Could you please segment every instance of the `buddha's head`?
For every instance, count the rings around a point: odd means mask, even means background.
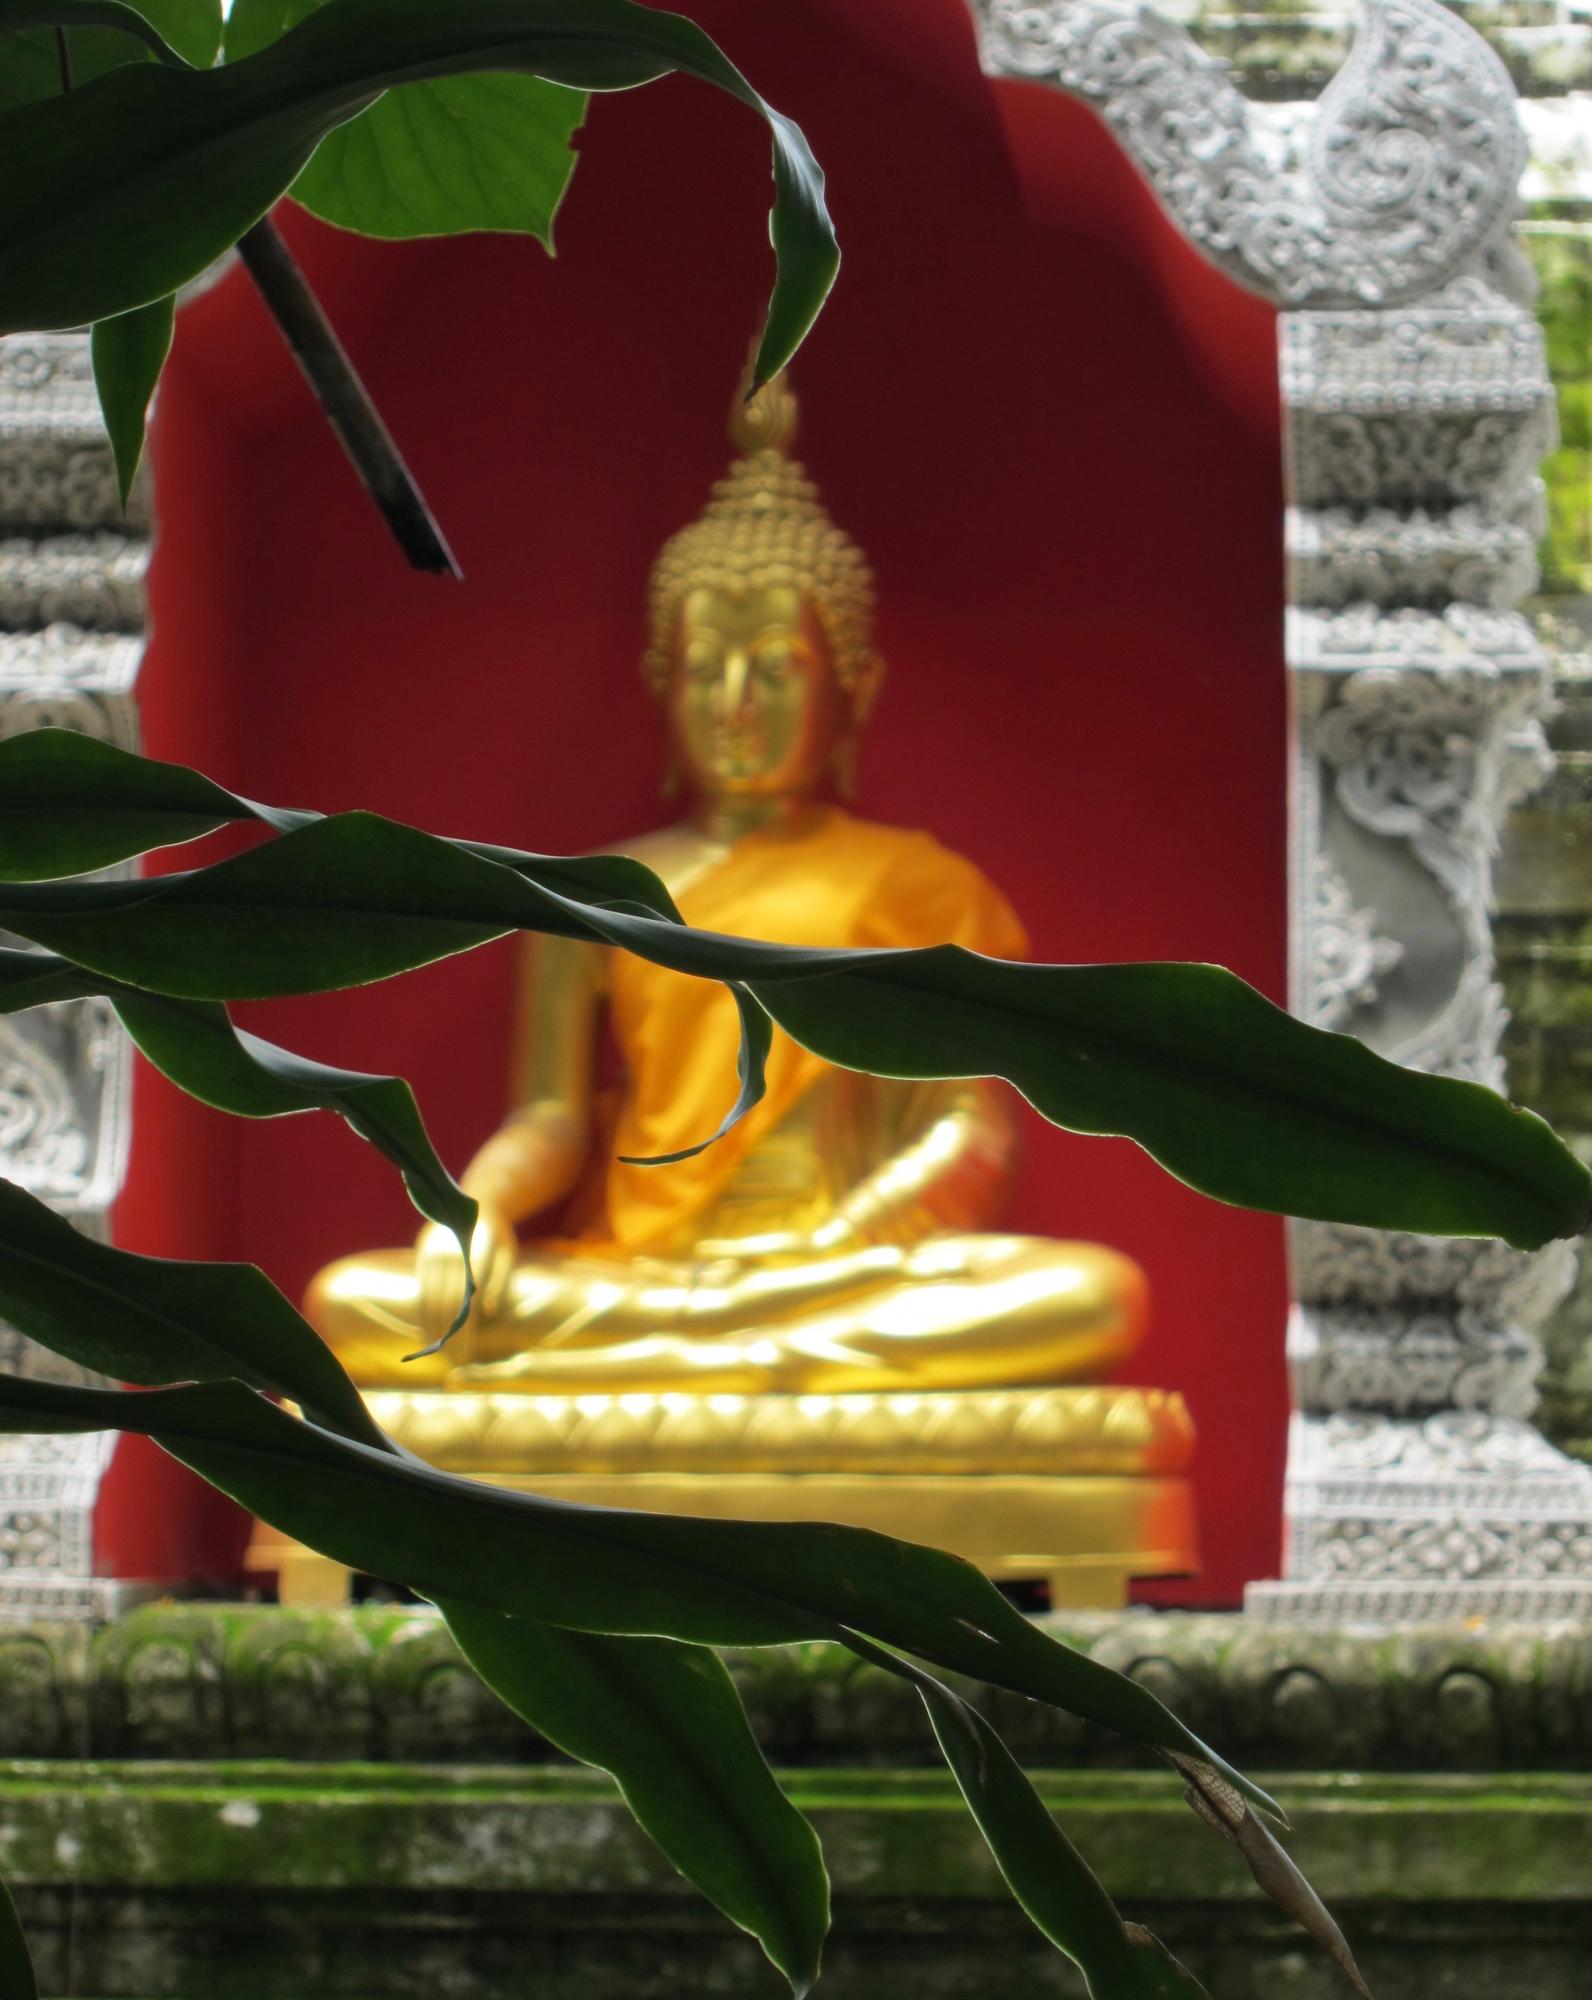
[[[717,485],[701,517],[667,542],[652,572],[651,639],[644,670],[665,712],[673,767],[693,792],[708,799],[770,800],[818,795],[838,775],[844,788],[856,737],[877,693],[883,670],[871,644],[872,582],[863,554],[830,519],[812,483],[786,454],[795,432],[795,399],[782,377],[733,411],[729,435],[741,454]]]

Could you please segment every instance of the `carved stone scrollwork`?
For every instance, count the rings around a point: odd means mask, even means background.
[[[1308,1020],[1352,1030],[1404,1063],[1501,1088],[1504,1011],[1490,944],[1491,862],[1501,817],[1549,768],[1540,720],[1550,696],[1546,656],[1516,607],[1532,590],[1543,505],[1537,464],[1557,440],[1553,398],[1528,270],[1510,234],[1527,147],[1506,67],[1459,13],[1435,0],[1361,0],[1353,50],[1316,102],[1252,106],[1179,25],[1112,0],[971,0],[988,75],[1050,84],[1092,105],[1117,135],[1189,239],[1224,271],[1278,304],[1289,509],[1287,655],[1292,681],[1291,1002]],[[1288,1343],[1299,1408],[1289,1453],[1287,1581],[1254,1589],[1253,1607],[1271,1617],[1401,1616],[1561,1604],[1592,1513],[1588,1486],[1525,1426],[1539,1353],[1533,1330],[1569,1280],[1567,1255],[1525,1259],[1506,1249],[1307,1224],[1292,1232],[1296,1298]],[[1463,1526],[1479,1488],[1455,1440],[1497,1460],[1486,1522]]]
[[[1533,589],[1537,574],[1537,545],[1544,530],[1541,483],[1535,482],[1507,511],[1464,505],[1446,511],[1334,508],[1288,510],[1287,541],[1292,596],[1299,602],[1329,607],[1407,605],[1436,608],[1452,602],[1500,610],[1517,603]]]
[[[1082,0],[972,0],[988,74],[1048,82],[1095,105],[1154,187],[1169,213],[1196,245],[1235,279],[1290,309],[1396,304],[1431,294],[1468,269],[1520,293],[1526,282],[1507,239],[1527,154],[1508,73],[1489,45],[1437,0],[1362,0],[1362,24],[1349,58],[1314,107],[1285,131],[1263,119],[1184,29],[1149,10]]]
[[[1371,1414],[1295,1418],[1289,1447],[1290,1582],[1254,1593],[1250,1608],[1269,1618],[1378,1618],[1434,1615],[1442,1605],[1492,1617],[1584,1617],[1592,1610],[1592,1469],[1567,1461],[1527,1423],[1488,1412],[1450,1410],[1413,1423]]]
[[[1290,495],[1297,507],[1385,509],[1410,521],[1413,511],[1478,506],[1484,517],[1513,514],[1535,488],[1538,461],[1556,442],[1556,419],[1540,329],[1529,313],[1487,297],[1448,306],[1427,305],[1390,313],[1316,313],[1289,315],[1282,326],[1281,379],[1289,421]]]
[[[124,518],[92,384],[87,336],[66,334],[0,340],[0,738],[42,726],[66,727],[130,748],[138,742],[133,690],[142,654],[148,544],[140,499]],[[125,1168],[130,1080],[127,1041],[107,1002],[95,999],[53,1004],[0,1021],[0,1172],[101,1236]],[[114,1440],[89,1435],[77,1438],[0,1437],[0,1619],[101,1616],[120,1594],[93,1577],[93,1508]],[[29,1377],[74,1382],[93,1379],[8,1328],[0,1327],[0,1368]]]
[[[1333,1029],[1344,1028],[1358,1009],[1376,1002],[1379,980],[1400,962],[1404,947],[1394,939],[1378,934],[1374,913],[1356,904],[1346,881],[1337,869],[1324,865],[1315,881],[1315,902],[1310,932],[1308,990],[1300,1008],[1315,1026]]]

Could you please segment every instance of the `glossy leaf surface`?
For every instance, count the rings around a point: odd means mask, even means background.
[[[687,20],[624,0],[424,0],[329,0],[313,15],[252,57],[202,72],[141,65],[119,68],[68,94],[23,105],[0,118],[0,332],[64,326],[112,317],[176,290],[226,250],[295,180],[325,136],[396,86],[482,72],[517,71],[582,91],[626,89],[678,70],[723,89],[765,118],[773,140],[775,199],[771,228],[778,269],[755,370],[763,380],[789,360],[821,306],[839,263],[819,169],[798,128],[765,103],[707,36]]]
[[[1150,1935],[1125,1924],[1111,1900],[992,1725],[969,1704],[930,1675],[911,1673],[953,1775],[1014,1897],[1042,1933],[1082,1969],[1092,2000],[1208,2000],[1204,1987]]]
[[[612,1773],[637,1820],[680,1870],[736,1923],[754,1935],[800,1996],[815,1983],[828,1919],[828,1882],[818,1841],[810,1825],[779,1789],[754,1739],[734,1683],[714,1652],[668,1639],[601,1637],[446,1602],[441,1607],[462,1650],[490,1687],[533,1728],[569,1755]]]
[[[93,1241],[16,1184],[0,1177],[0,1317],[68,1359],[119,1380],[156,1385],[179,1381],[247,1383],[294,1398],[328,1424],[379,1449],[385,1442],[337,1359],[264,1274],[251,1265],[185,1262],[143,1256]]]
[[[241,1000],[369,983],[524,927],[623,947],[664,966],[742,987],[801,1043],[840,1066],[895,1077],[1004,1076],[1053,1122],[1077,1131],[1131,1137],[1177,1177],[1217,1199],[1268,1211],[1427,1233],[1499,1236],[1524,1249],[1583,1229],[1592,1205],[1592,1176],[1541,1120],[1480,1086],[1401,1069],[1350,1038],[1303,1025],[1224,969],[1199,965],[1035,966],[988,959],[952,946],[900,951],[805,950],[703,932],[635,910],[639,896],[586,901],[585,884],[619,885],[607,859],[554,863],[435,839],[374,815],[350,813],[301,825],[275,841],[206,869],[135,882],[22,884],[0,891],[0,925],[112,978],[189,997]],[[658,883],[633,862],[624,881]]]
[[[293,198],[329,224],[391,240],[486,230],[531,233],[550,245],[553,221],[576,160],[569,141],[584,117],[585,94],[529,76],[491,74],[403,85],[327,136],[290,190]],[[238,60],[269,44],[326,0],[235,0],[226,29],[227,60]]]
[[[0,1431],[55,1433],[119,1428],[148,1434],[254,1513],[346,1566],[407,1584],[428,1598],[536,1618],[574,1630],[668,1637],[708,1645],[762,1645],[814,1638],[846,1638],[849,1629],[945,1668],[1058,1706],[1143,1742],[1210,1763],[1258,1805],[1276,1811],[1267,1795],[1216,1757],[1146,1689],[1051,1638],[1019,1613],[979,1571],[958,1557],[865,1530],[834,1525],[748,1523],[579,1506],[467,1481],[295,1419],[235,1381],[137,1393],[78,1389],[0,1376]],[[201,1273],[245,1268],[196,1266]]]
[[[0,1015],[39,1005],[94,996],[109,998],[136,1045],[164,1074],[195,1098],[236,1116],[268,1118],[319,1110],[334,1112],[398,1168],[418,1212],[453,1231],[467,1260],[478,1204],[454,1182],[434,1150],[408,1084],[399,1078],[344,1070],[306,1059],[235,1027],[220,1004],[169,999],[87,973],[51,955],[0,947]],[[467,1285],[461,1320],[474,1287]]]
[[[130,312],[97,323],[91,333],[91,357],[97,394],[113,453],[121,500],[125,508],[143,453],[148,407],[172,343],[176,297],[168,295]]]

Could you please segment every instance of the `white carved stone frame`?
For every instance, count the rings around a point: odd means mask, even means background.
[[[1551,701],[1548,662],[1517,606],[1534,586],[1543,504],[1537,464],[1556,439],[1554,408],[1528,267],[1512,236],[1527,146],[1510,77],[1486,41],[1438,0],[1362,0],[1353,52],[1317,102],[1261,115],[1183,29],[1150,10],[1083,0],[971,0],[986,74],[1045,83],[1086,101],[1105,119],[1181,231],[1230,277],[1278,305],[1288,504],[1286,656],[1292,693],[1290,907],[1291,1006],[1320,1025],[1348,1029],[1401,1062],[1502,1087],[1502,1009],[1491,944],[1490,863],[1503,813],[1549,766],[1539,720]],[[1250,1587],[1256,1616],[1332,1620],[1592,1612],[1592,1471],[1561,1457],[1529,1423],[1541,1353],[1534,1331],[1571,1281],[1567,1249],[1525,1258],[1500,1246],[1295,1223],[1288,1346],[1295,1397],[1287,1469],[1285,1578]]]
[[[46,725],[73,728],[131,749],[138,744],[134,684],[143,651],[148,527],[138,495],[125,517],[92,382],[87,335],[70,333],[0,339],[0,737]],[[103,1234],[126,1165],[130,1080],[128,1043],[107,1002],[65,1002],[0,1019],[0,1171],[96,1234]],[[0,1437],[0,1618],[103,1616],[120,1594],[94,1577],[92,1512],[115,1439],[93,1435],[71,1438]],[[94,1379],[0,1323],[0,1370],[73,1383]]]
[[[1263,119],[1181,28],[1149,11],[1085,0],[971,0],[989,75],[1034,80],[1083,98],[1107,121],[1189,240],[1229,275],[1281,307],[1280,384],[1286,419],[1289,585],[1286,649],[1294,706],[1290,913],[1293,1005],[1310,1019],[1351,1030],[1403,1061],[1499,1084],[1501,1014],[1490,943],[1489,861],[1501,814],[1547,765],[1538,719],[1549,700],[1547,661],[1516,607],[1533,585],[1541,500],[1535,466],[1554,438],[1554,409],[1526,265],[1511,237],[1526,147],[1510,78],[1486,42],[1437,0],[1365,0],[1354,51],[1317,103]],[[1286,1578],[1251,1589],[1258,1615],[1326,1618],[1592,1611],[1592,1472],[1560,1458],[1530,1425],[1539,1322],[1568,1280],[1568,1258],[1313,1225],[1295,1226],[1290,1347],[1296,1402],[1288,1457]],[[122,515],[80,334],[0,340],[0,734],[52,721],[134,746],[133,686],[143,646],[147,521]],[[125,1161],[129,1065],[120,1032],[92,1002],[0,1020],[0,1169],[97,1230],[119,1186]],[[0,1616],[104,1609],[109,1594],[92,1580],[91,1523],[106,1441],[0,1439]],[[0,1327],[0,1367],[61,1373],[64,1366]]]

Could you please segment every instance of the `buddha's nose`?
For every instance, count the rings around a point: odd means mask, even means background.
[[[726,718],[735,716],[745,705],[749,685],[750,671],[750,656],[744,649],[733,649],[727,655],[718,689],[720,714]]]

